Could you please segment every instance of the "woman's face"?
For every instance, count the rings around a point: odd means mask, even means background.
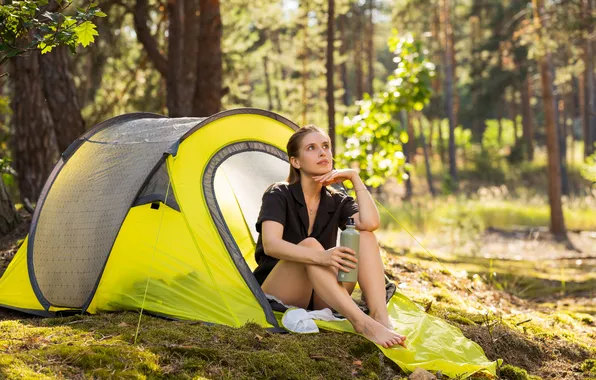
[[[329,137],[319,132],[311,132],[303,137],[299,153],[299,157],[292,157],[292,164],[299,169],[304,172],[311,175],[319,175],[324,174],[332,170],[332,161],[331,146]]]

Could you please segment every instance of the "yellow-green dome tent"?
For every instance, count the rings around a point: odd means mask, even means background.
[[[127,114],[105,121],[84,134],[63,153],[46,183],[36,206],[28,236],[0,280],[0,306],[43,316],[54,316],[58,312],[89,312],[139,310],[172,318],[196,320],[238,327],[251,320],[266,328],[279,329],[280,314],[274,312],[252,273],[257,232],[254,225],[260,208],[263,191],[272,183],[284,180],[289,170],[285,148],[287,141],[297,127],[293,122],[271,112],[255,109],[234,109],[206,118],[172,118],[146,113]],[[487,360],[479,346],[463,337],[461,331],[429,315],[398,292],[387,306],[401,333],[407,334],[409,349],[382,349],[386,355],[406,370],[422,367],[452,376],[465,376],[483,369],[495,374],[496,363]],[[317,322],[322,328],[353,332],[348,322]]]
[[[250,269],[254,264],[255,227],[244,220],[256,220],[262,194],[269,184],[285,179],[287,172],[285,144],[297,126],[279,115],[257,109],[241,109],[223,112],[208,118],[171,118],[145,113],[122,115],[99,124],[73,143],[62,156],[46,183],[36,207],[29,235],[0,281],[0,305],[48,317],[59,310],[91,312],[142,308],[149,312],[177,318],[199,320],[239,327],[250,320],[265,326],[277,327],[277,321]]]

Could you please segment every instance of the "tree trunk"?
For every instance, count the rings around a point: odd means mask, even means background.
[[[287,71],[283,64],[282,58],[283,56],[279,34],[279,30],[275,30],[272,35],[272,41],[276,52],[278,57],[277,62],[278,64],[277,69],[279,78],[281,78],[281,87],[285,88],[284,95],[284,99],[288,99],[288,91],[285,85],[287,77]],[[278,109],[281,110],[283,109],[283,105],[281,99],[281,91],[279,82],[276,88],[276,100],[278,105]]]
[[[70,144],[85,132],[85,123],[81,114],[81,109],[77,96],[76,89],[72,75],[68,67],[67,47],[59,47],[54,49],[49,53],[42,55],[40,61],[40,68],[42,76],[43,90],[45,95],[45,99],[53,120],[58,148],[60,152],[64,152]]]
[[[430,193],[434,197],[436,194],[433,184],[432,172],[431,171],[429,155],[425,137],[424,131],[420,123],[420,134],[421,142],[423,149],[425,164],[427,181]]]
[[[264,76],[265,78],[266,92],[268,103],[268,109],[271,110],[273,109],[272,93],[271,90],[269,74],[268,65],[268,58],[265,54],[262,59],[263,61]]]
[[[511,105],[512,111],[512,116],[514,131],[514,142],[517,147],[518,144],[519,133],[519,128],[517,115],[519,114],[519,107],[517,99],[516,88],[514,88],[513,93],[513,97]]]
[[[11,60],[12,72],[13,95],[11,105],[13,114],[14,134],[12,140],[12,150],[14,158],[14,167],[18,174],[18,183],[21,197],[33,201],[37,201],[44,184],[58,157],[58,150],[56,140],[54,124],[42,88],[40,63],[41,55],[37,50],[26,54],[15,57]]]
[[[446,41],[445,46],[444,66],[445,84],[445,112],[449,121],[449,174],[457,189],[456,150],[455,147],[455,124],[453,104],[453,82],[451,41],[453,33],[451,19],[451,4],[450,0],[443,0],[443,15]]]
[[[199,49],[197,63],[197,76],[194,99],[193,116],[211,116],[221,110],[221,98],[223,93],[222,84],[222,53],[221,49],[222,29],[222,25],[219,0],[200,0],[200,18]]]
[[[340,48],[340,55],[342,58],[342,62],[340,66],[340,72],[342,84],[344,91],[342,99],[344,105],[347,106],[350,104],[351,100],[349,88],[348,79],[346,56],[348,48],[348,42],[345,33],[345,27],[346,15],[341,15],[339,18],[339,30],[341,43]]]
[[[17,226],[20,221],[20,217],[15,208],[2,180],[0,172],[0,236],[5,236]]]
[[[167,59],[161,54],[159,46],[148,25],[149,9],[147,0],[136,0],[134,11],[134,24],[137,38],[144,48],[146,53],[162,76],[166,80],[167,96],[166,102],[169,116],[174,117],[211,115],[219,110],[222,92],[221,85],[221,23],[219,15],[219,1],[201,0],[200,7],[197,0],[167,0],[168,22],[168,38]]]
[[[534,153],[533,144],[534,146],[533,135],[533,125],[532,110],[531,106],[530,99],[532,93],[531,88],[531,76],[528,72],[525,81],[522,85],[521,91],[522,109],[522,123],[523,137],[525,144],[526,148],[526,152],[528,161],[533,161]]]
[[[557,96],[555,99],[555,104],[558,105],[557,110],[557,127],[559,142],[559,146],[561,174],[561,188],[562,194],[569,195],[569,186],[566,155],[567,153],[566,140],[567,136],[565,123],[564,112],[564,102]],[[554,76],[554,72],[550,74]]]
[[[211,9],[207,7],[204,12],[202,2],[200,10],[198,0],[177,0],[183,2],[183,8],[180,20],[182,33],[179,37],[181,45],[181,57],[173,57],[169,55],[170,59],[177,59],[181,60],[179,64],[181,71],[178,76],[177,90],[178,102],[178,106],[183,116],[211,116],[206,114],[200,114],[196,106],[197,96],[206,95],[200,93],[197,89],[200,84],[202,70],[200,66],[205,56],[213,54],[214,65],[217,66],[218,55],[209,44],[219,45],[215,35],[210,35],[209,24],[205,25],[205,19],[209,20],[211,13]],[[216,92],[210,89],[211,93],[207,94],[208,99],[211,96],[215,97],[220,94],[221,84]],[[217,73],[205,73],[207,78],[213,75],[212,80],[217,81]],[[203,36],[208,40],[205,46]],[[215,12],[219,13],[219,7]],[[173,75],[172,70],[169,75]],[[212,42],[208,39],[213,38]]]
[[[584,81],[583,83],[584,87],[584,111],[582,117],[584,136],[584,158],[591,155],[595,152],[594,142],[596,142],[596,111],[594,77],[593,48],[591,40],[586,38],[584,45],[584,71],[583,75]],[[583,15],[590,15],[592,11],[592,5],[590,0],[582,0],[583,11]]]
[[[374,23],[373,19],[374,5],[374,0],[369,0],[369,5],[367,42],[367,55],[368,67],[366,89],[367,92],[372,95],[374,90],[373,88],[374,72]]]
[[[403,109],[400,116],[401,116],[402,128],[406,130],[409,138],[408,143],[403,145],[404,152],[406,157],[406,163],[411,164],[413,161],[414,151],[415,137],[413,131],[413,127],[410,122],[407,110]],[[405,199],[408,200],[412,198],[413,192],[411,177],[411,173],[407,170],[405,171],[408,176],[406,180],[406,190]]]
[[[550,53],[547,52],[542,56],[537,58],[541,76],[542,89],[546,127],[546,133],[548,157],[548,166],[549,188],[548,190],[551,213],[551,222],[550,229],[553,234],[560,238],[566,238],[566,230],[563,215],[561,197],[561,174],[558,138],[555,116],[555,106],[553,96],[553,86],[551,74]],[[546,22],[541,18],[543,11],[542,0],[533,0],[534,23],[539,37],[539,43],[541,39],[542,27],[546,28]]]
[[[170,117],[179,117],[189,115],[190,108],[184,108],[179,100],[181,96],[179,86],[182,79],[182,58],[183,54],[182,37],[184,33],[183,24],[183,0],[168,0],[167,6],[169,22],[168,35],[168,54],[166,75],[162,74],[166,77],[167,89],[167,103],[168,113]],[[137,0],[137,7],[140,2],[146,2],[146,0]]]
[[[453,121],[454,127],[458,127],[458,118],[460,103],[459,95],[457,91],[457,75],[456,77],[457,60],[455,46],[455,38],[452,25],[457,24],[456,15],[450,13],[450,17],[456,20],[453,22],[455,20],[450,19],[450,27],[451,31],[449,39],[451,60],[451,78],[453,84],[452,87],[452,97],[453,101],[452,105],[453,109]]]
[[[446,151],[445,146],[445,139],[443,135],[442,123],[443,122],[439,119],[434,121],[437,123],[438,135],[437,134],[438,139],[438,146],[439,154],[441,161],[442,164],[445,165],[447,160],[446,159],[445,155]]]
[[[354,6],[355,11],[353,16],[356,18],[355,33],[356,34],[354,44],[355,42],[355,64],[356,96],[358,100],[362,100],[364,92],[363,63],[362,52],[363,48],[362,37],[362,13],[357,3]]]
[[[334,74],[334,44],[335,40],[334,35],[335,13],[334,0],[328,0],[327,37],[327,51],[326,74],[327,89],[326,94],[327,107],[328,125],[328,132],[330,137],[332,149],[332,156],[335,157],[336,142],[335,121]]]
[[[477,73],[479,70],[478,66],[480,65],[480,54],[475,51],[478,49],[479,44],[482,39],[482,30],[480,26],[480,16],[474,16],[470,18],[470,34],[472,57],[471,65],[473,73]],[[472,116],[472,138],[476,141],[482,141],[482,121],[477,112],[474,112]],[[477,107],[479,95],[481,88],[477,85],[475,86],[471,86],[472,103]],[[473,80],[479,82],[481,75],[475,74]]]
[[[302,90],[302,97],[301,101],[302,115],[301,122],[302,126],[307,125],[308,99],[308,59],[309,55],[308,42],[308,34],[307,17],[309,10],[309,6],[308,2],[304,2],[300,4],[304,9],[303,15],[300,27],[303,33],[303,43],[301,56],[302,66],[301,78]]]

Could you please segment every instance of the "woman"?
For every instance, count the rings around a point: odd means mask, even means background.
[[[288,141],[287,150],[291,166],[287,183],[277,183],[268,188],[263,197],[263,201],[256,227],[259,234],[255,255],[258,266],[254,273],[264,292],[278,298],[286,304],[317,310],[329,307],[338,311],[350,321],[356,331],[374,342],[387,348],[399,344],[405,346],[405,336],[395,333],[390,323],[385,301],[384,270],[377,241],[372,231],[379,227],[379,215],[373,200],[356,171],[350,169],[332,170],[332,155],[329,135],[311,124],[296,131]],[[356,283],[341,283],[337,281],[338,270],[349,271],[357,261],[351,249],[335,245],[338,227],[345,228],[348,217],[353,217],[360,234],[358,282],[366,298],[370,316],[362,312],[350,297]],[[356,200],[341,193],[329,191],[325,186],[347,180],[351,181],[356,192]]]

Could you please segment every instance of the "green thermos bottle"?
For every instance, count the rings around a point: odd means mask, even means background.
[[[340,246],[351,248],[356,254],[356,258],[358,259],[359,255],[360,235],[359,233],[355,228],[355,223],[353,218],[349,218],[345,229],[340,234]],[[357,282],[358,278],[358,264],[351,261],[349,261],[357,266],[353,270],[351,267],[349,272],[345,272],[342,270],[338,270],[338,278],[337,276],[339,282]]]

